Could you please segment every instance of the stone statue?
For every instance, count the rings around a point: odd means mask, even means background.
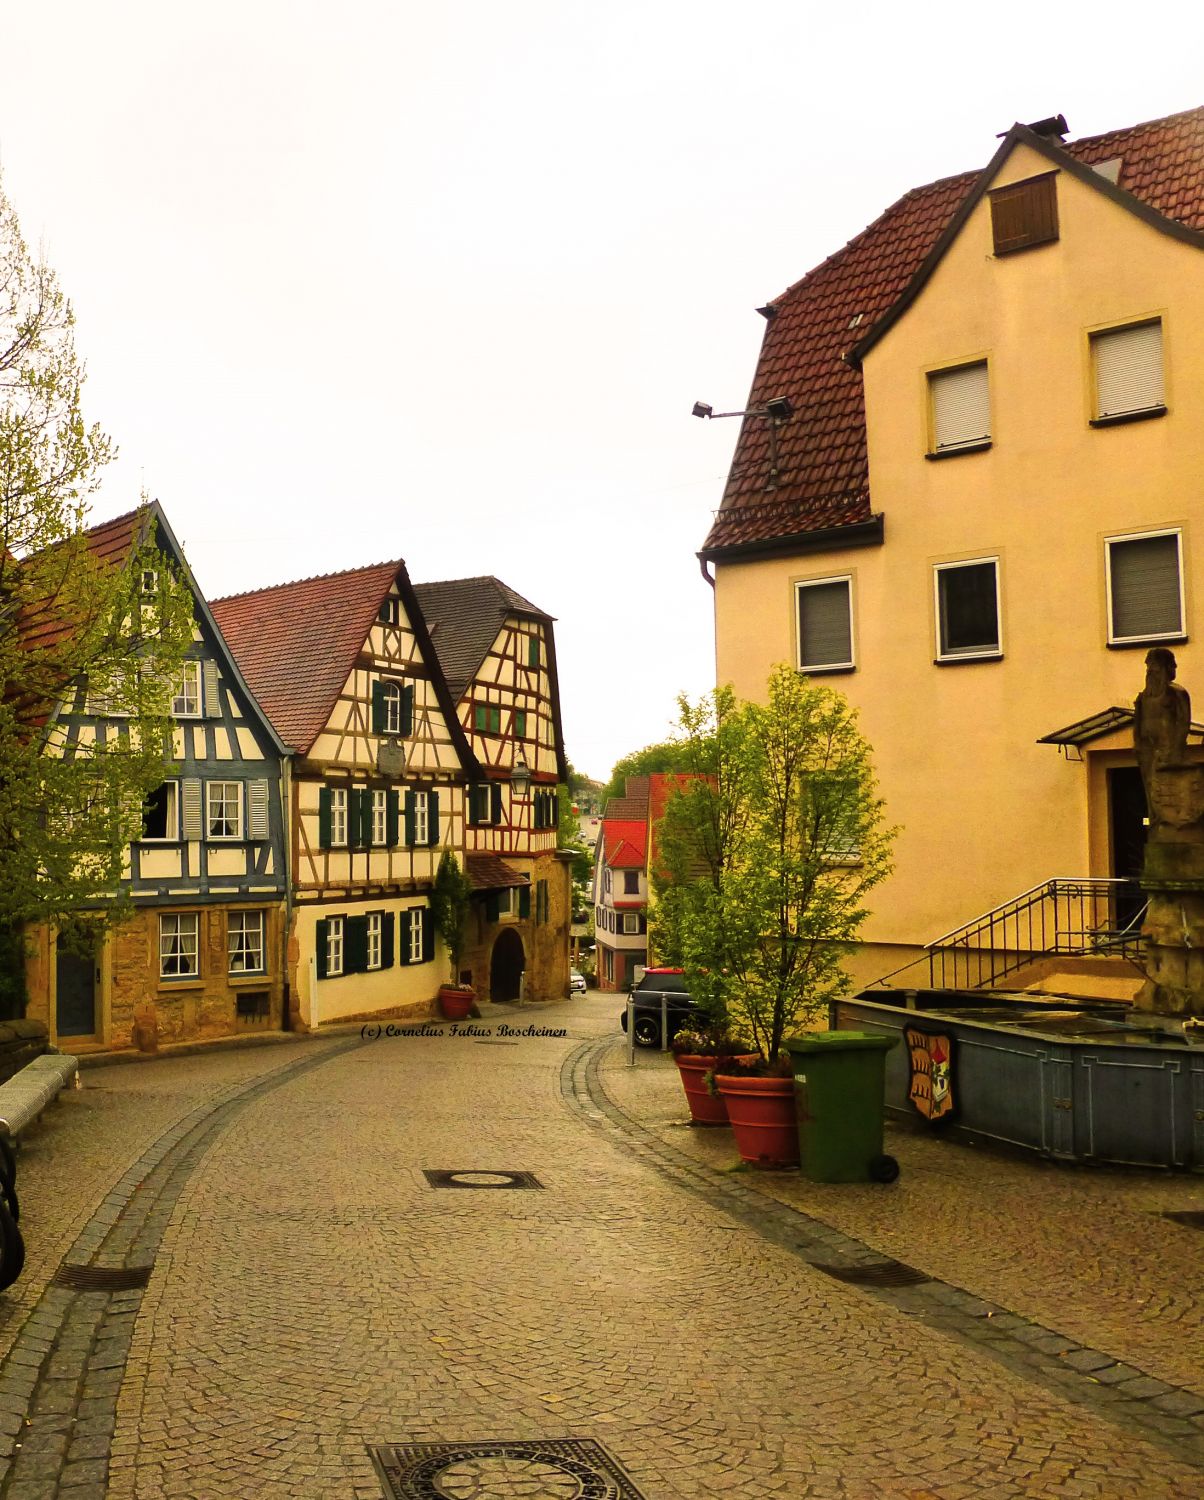
[[[1134,743],[1148,805],[1154,817],[1158,817],[1160,800],[1155,773],[1166,766],[1183,764],[1186,759],[1187,739],[1191,721],[1190,697],[1186,690],[1174,682],[1177,669],[1174,653],[1167,648],[1155,647],[1146,654],[1146,684],[1135,700]]]

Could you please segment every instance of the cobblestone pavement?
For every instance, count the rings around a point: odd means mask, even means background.
[[[595,997],[505,1015],[510,1026],[568,1027],[568,1037],[499,1036],[500,1010],[480,1025],[490,1037],[342,1039],[103,1071],[114,1100],[112,1156],[82,1140],[74,1205],[52,1225],[59,1260],[152,1268],[147,1288],[107,1294],[45,1287],[54,1252],[46,1251],[13,1320],[25,1320],[0,1377],[0,1411],[16,1455],[0,1491],[9,1500],[54,1496],[381,1496],[366,1444],[557,1438],[600,1441],[647,1500],[713,1495],[853,1497],[1198,1496],[1204,1491],[1198,1428],[1168,1332],[1161,1378],[1181,1396],[1179,1415],[1129,1389],[1110,1403],[1086,1369],[1057,1369],[1057,1352],[1014,1337],[1037,1312],[1025,1304],[996,1346],[966,1333],[977,1299],[937,1284],[878,1295],[832,1279],[810,1264],[816,1244],[834,1261],[885,1250],[972,1292],[994,1264],[945,1204],[960,1194],[979,1204],[1003,1181],[1033,1230],[1010,1239],[1028,1265],[1059,1241],[1069,1178],[975,1154],[960,1186],[945,1183],[941,1159],[904,1156],[905,1180],[933,1178],[932,1227],[901,1185],[786,1206],[787,1179],[720,1172],[695,1155],[725,1148],[671,1123],[664,1066],[645,1059],[629,1074],[602,1038],[614,1027],[614,999]],[[423,1169],[533,1172],[541,1189],[473,1191],[432,1187]],[[490,1500],[541,1493],[502,1481],[511,1460],[488,1460],[441,1493]],[[1190,1238],[1175,1269],[1146,1263],[1147,1242],[1125,1249],[1126,1263],[1158,1289],[1199,1273]],[[1072,1276],[1048,1328],[1091,1317],[1092,1279]],[[1142,1213],[1140,1194],[1166,1190],[1181,1207],[1198,1185],[1145,1178],[1123,1183],[1124,1213]],[[31,1148],[22,1165],[27,1236],[39,1235],[40,1164]],[[1104,1313],[1119,1340],[1153,1322],[1120,1296]],[[1173,1303],[1185,1346],[1199,1339],[1190,1304]],[[174,1112],[152,1075],[179,1071]],[[996,1270],[995,1298],[1023,1282]],[[1136,1362],[1115,1384],[1127,1387],[1149,1363]],[[548,1467],[548,1496],[569,1495]],[[1100,1223],[1104,1246],[1129,1241]]]

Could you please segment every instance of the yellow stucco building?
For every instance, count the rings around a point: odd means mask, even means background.
[[[1140,867],[1143,807],[1128,717],[1152,645],[1174,650],[1182,684],[1204,696],[1193,560],[1204,543],[1204,109],[1068,144],[1061,118],[1009,130],[987,168],[909,192],[855,240],[765,308],[767,332],[723,505],[700,556],[714,580],[718,680],[757,698],[773,664],[785,660],[843,690],[860,711],[891,822],[900,825],[895,874],[877,893],[854,975],[866,983],[917,956],[924,944],[1052,877],[1130,876]]]

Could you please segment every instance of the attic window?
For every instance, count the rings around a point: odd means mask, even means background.
[[[390,595],[383,600],[380,607],[378,617],[381,622],[389,625],[396,626],[400,624],[400,601],[398,597]]]
[[[1000,255],[1058,240],[1059,235],[1056,193],[1056,172],[1046,174],[994,190],[989,194],[995,255]]]

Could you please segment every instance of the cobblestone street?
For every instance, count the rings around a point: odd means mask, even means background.
[[[891,1142],[904,1170],[895,1187],[821,1188],[784,1175],[739,1173],[728,1133],[691,1131],[672,1064],[645,1054],[633,1070],[613,1040],[619,1001],[594,995],[558,1005],[489,1009],[477,1036],[334,1037],[95,1069],[30,1134],[19,1168],[29,1269],[0,1303],[7,1360],[0,1381],[0,1429],[14,1446],[0,1494],[10,1500],[47,1496],[383,1496],[368,1445],[460,1444],[481,1450],[396,1493],[498,1500],[511,1496],[756,1497],[1198,1496],[1204,1489],[1204,1381],[1200,1362],[1204,1235],[1160,1215],[1204,1206],[1200,1179],[1061,1170],[901,1135]],[[145,1290],[81,1291],[49,1284],[62,1263],[151,1269]],[[868,1264],[898,1258],[932,1279],[895,1289],[849,1285],[816,1267]],[[436,1187],[427,1172],[532,1173],[539,1187]],[[499,1440],[570,1440],[573,1460],[490,1454]],[[572,1476],[599,1443],[614,1462],[614,1482]],[[500,1034],[502,1027],[567,1028],[566,1037]]]

